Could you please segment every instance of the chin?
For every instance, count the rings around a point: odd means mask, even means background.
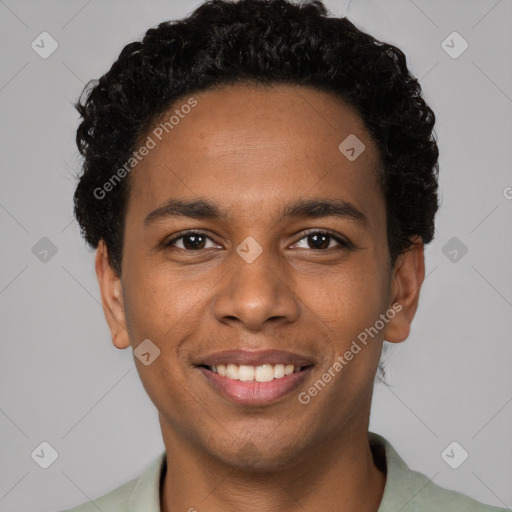
[[[243,439],[235,440],[231,437],[224,439],[225,443],[219,443],[213,448],[211,444],[204,449],[209,451],[212,457],[224,464],[244,471],[269,472],[282,470],[288,467],[294,466],[303,455],[304,451],[303,447],[299,445],[296,433],[283,434],[278,438],[262,435],[245,435]],[[289,445],[284,443],[284,439],[293,440]]]

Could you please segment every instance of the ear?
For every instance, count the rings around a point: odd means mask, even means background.
[[[108,257],[108,250],[103,240],[100,240],[96,254],[95,265],[96,273],[100,288],[103,309],[111,334],[113,344],[119,349],[127,348],[130,344],[126,326],[126,319],[122,289],[122,285],[120,277],[110,264]]]
[[[398,256],[394,266],[391,286],[390,307],[395,311],[395,315],[386,325],[384,332],[384,339],[389,342],[394,343],[398,343],[404,341],[409,336],[411,323],[415,315],[418,306],[420,291],[425,275],[424,252],[424,245],[420,236],[412,238],[413,245],[402,254]]]

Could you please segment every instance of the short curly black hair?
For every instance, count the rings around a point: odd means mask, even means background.
[[[321,0],[297,3],[287,0],[208,0],[182,20],[164,22],[146,32],[142,40],[127,44],[110,70],[97,80],[88,82],[75,106],[82,118],[75,140],[84,159],[82,172],[74,196],[74,212],[86,241],[95,249],[101,239],[107,246],[110,265],[121,275],[125,209],[130,182],[129,177],[110,187],[108,193],[97,193],[132,156],[138,142],[152,124],[178,100],[192,93],[239,83],[264,85],[283,84],[303,86],[334,94],[356,110],[376,144],[383,169],[380,177],[387,215],[387,234],[391,263],[412,244],[411,237],[420,236],[423,243],[429,243],[434,237],[434,218],[438,208],[438,149],[434,132],[435,115],[424,100],[419,82],[408,70],[404,53],[395,46],[381,42],[359,29],[345,17],[332,17]]]

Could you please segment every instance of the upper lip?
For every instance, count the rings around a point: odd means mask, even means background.
[[[293,365],[296,367],[301,367],[313,365],[315,363],[306,357],[291,352],[273,349],[268,349],[264,350],[253,351],[245,350],[226,350],[213,353],[201,359],[199,365],[215,366],[214,365],[234,363],[239,365],[258,366],[264,364],[275,364]]]

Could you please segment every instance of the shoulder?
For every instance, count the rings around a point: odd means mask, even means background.
[[[156,458],[151,462],[147,468],[139,477],[129,481],[110,492],[100,497],[69,509],[58,511],[61,512],[96,512],[100,511],[111,512],[126,512],[131,511],[160,512],[160,485],[162,474],[166,467],[166,452],[164,451]]]
[[[409,470],[409,485],[418,492],[412,497],[407,505],[403,508],[402,512],[422,511],[429,512],[505,512],[507,509],[484,504],[464,494],[444,488],[434,483],[425,475],[416,471]]]
[[[386,482],[384,492],[378,512],[395,512],[399,510],[403,512],[504,512],[510,510],[483,504],[464,494],[444,488],[436,484],[424,474],[409,468],[390,443],[380,435],[369,432],[369,440],[375,457],[380,451],[384,457],[387,470]]]

